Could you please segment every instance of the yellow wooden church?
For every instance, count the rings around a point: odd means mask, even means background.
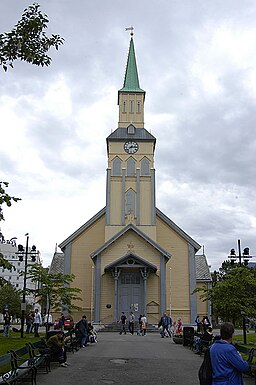
[[[133,34],[131,34],[129,50],[123,87],[118,92],[119,120],[117,129],[107,137],[106,206],[59,245],[63,252],[64,273],[74,273],[76,278],[72,286],[81,288],[83,301],[77,304],[83,308],[82,312],[75,314],[73,318],[78,319],[82,314],[86,314],[87,318],[95,322],[110,323],[117,321],[122,311],[127,314],[132,310],[137,318],[141,314],[146,314],[149,323],[157,323],[164,311],[169,312],[174,320],[181,316],[184,323],[194,322],[197,314],[204,315],[210,313],[209,304],[201,301],[193,291],[196,287],[210,284],[210,274],[205,255],[195,255],[201,246],[180,228],[175,223],[156,207],[156,192],[154,158],[156,146],[156,138],[144,128],[145,91],[140,87],[135,54]]]

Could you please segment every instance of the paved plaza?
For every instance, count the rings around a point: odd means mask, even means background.
[[[59,367],[54,363],[50,374],[38,374],[38,385],[70,385],[87,384],[91,385],[98,384],[147,385],[160,384],[199,385],[197,374],[198,370],[203,358],[193,353],[189,348],[174,344],[171,338],[160,338],[159,333],[151,333],[143,337],[129,334],[123,335],[116,333],[103,333],[98,333],[98,343],[90,345],[74,353],[68,353],[68,361],[71,365],[66,368]],[[253,378],[245,377],[245,385],[253,385]]]

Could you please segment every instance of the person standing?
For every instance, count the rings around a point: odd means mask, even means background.
[[[126,333],[126,327],[125,329],[126,321],[127,317],[126,317],[124,312],[123,311],[120,318],[121,326],[120,335],[124,332],[125,335]]]
[[[76,325],[76,327],[75,327],[78,332],[80,339],[80,345],[83,349],[87,344],[88,340],[88,325],[87,318],[84,314],[81,319]]]
[[[11,322],[11,317],[8,311],[6,311],[4,315],[4,323],[3,336],[9,337],[9,334]]]
[[[243,360],[240,355],[236,349],[232,344],[232,340],[234,332],[234,327],[232,323],[227,322],[222,324],[220,328],[220,333],[221,339],[215,341],[215,342],[210,349],[210,356],[211,360],[212,368],[213,385],[226,385],[230,384],[235,385],[243,385],[243,381],[242,374],[248,371],[249,367],[247,361]]]
[[[200,333],[201,331],[201,323],[199,315],[198,314],[195,320],[195,321],[197,328],[197,333]]]
[[[42,320],[41,315],[38,310],[39,309],[35,309],[34,322],[34,335],[35,337],[39,337],[39,327],[42,323]]]
[[[134,312],[130,312],[129,319],[129,324],[128,329],[129,327],[129,331],[133,336],[134,332],[134,329],[135,317],[133,313]]]
[[[147,319],[144,313],[143,316],[141,318],[141,322],[142,336],[145,336],[146,334],[147,323]]]
[[[30,312],[26,314],[26,334],[30,334],[31,330],[31,326],[33,321],[33,318],[31,312]]]
[[[165,331],[169,336],[170,337],[171,337],[171,333],[169,329],[170,321],[168,315],[165,313],[163,313],[163,316],[162,316],[160,321],[159,324],[162,328],[161,333],[160,331],[161,337],[162,338],[164,338],[165,334]]]

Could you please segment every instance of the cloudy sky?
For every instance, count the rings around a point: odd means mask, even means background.
[[[157,138],[155,157],[157,184],[157,207],[194,239],[203,246],[212,269],[217,269],[233,247],[237,249],[237,240],[241,238],[242,248],[249,246],[252,255],[256,255],[256,107],[256,4],[254,0],[132,0],[125,2],[118,0],[41,0],[41,11],[49,16],[48,34],[56,33],[65,38],[65,44],[57,51],[51,49],[52,65],[46,69],[19,62],[6,73],[0,69],[0,126],[1,132],[0,179],[10,183],[8,193],[23,199],[4,211],[6,221],[1,223],[1,229],[7,239],[16,236],[19,243],[25,243],[24,233],[29,232],[31,244],[35,244],[41,252],[45,266],[50,263],[55,247],[81,226],[105,205],[105,190],[107,159],[105,138],[118,126],[117,90],[122,88],[130,37],[125,28],[133,24],[135,30],[134,40],[141,87],[146,91],[145,128]],[[19,19],[25,7],[33,3],[26,0],[0,0],[0,32],[8,32]]]

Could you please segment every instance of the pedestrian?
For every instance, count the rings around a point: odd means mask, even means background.
[[[182,323],[181,318],[178,318],[178,320],[175,325],[175,333],[178,334],[182,334]]]
[[[81,319],[76,325],[75,329],[77,330],[79,339],[80,341],[80,345],[83,349],[87,344],[89,336],[88,324],[86,315],[83,315]]]
[[[63,313],[62,312],[59,318],[59,329],[64,330],[65,321],[65,317]]]
[[[211,326],[211,324],[209,320],[208,316],[204,316],[202,321],[203,327],[203,332],[205,333],[207,329]]]
[[[31,330],[32,323],[33,321],[33,317],[31,312],[30,312],[26,314],[26,334],[30,334]]]
[[[132,311],[131,310],[129,317],[129,324],[128,326],[130,334],[132,334],[133,336],[134,332],[134,329],[135,317]]]
[[[229,384],[236,385],[243,385],[243,381],[242,374],[248,371],[249,367],[247,361],[243,360],[240,355],[236,349],[232,344],[232,340],[234,332],[234,327],[232,323],[227,322],[222,324],[220,328],[220,332],[221,340],[216,340],[210,349],[210,356],[211,360],[212,368],[213,385],[225,385]]]
[[[42,320],[41,315],[36,307],[34,315],[34,335],[35,337],[39,337],[39,327],[42,323]]]
[[[120,318],[121,326],[120,335],[124,332],[125,335],[126,333],[126,327],[125,329],[126,321],[127,317],[126,317],[124,312],[123,311]]]
[[[11,317],[8,311],[6,311],[4,315],[4,321],[3,336],[8,337],[9,337],[9,334],[11,322]]]
[[[165,313],[163,313],[163,316],[162,316],[158,325],[159,327],[161,326],[162,328],[160,334],[162,339],[163,338],[165,337],[165,333],[167,333],[166,337],[167,336],[171,337],[171,333],[169,328],[170,326],[170,320],[167,314]]]
[[[197,328],[197,333],[200,333],[201,331],[201,324],[202,326],[201,321],[199,316],[198,314],[195,320],[195,321]]]
[[[51,349],[51,355],[58,358],[59,363],[61,367],[66,367],[70,365],[67,362],[67,356],[66,351],[63,331],[59,330],[58,333],[52,336],[48,339],[46,343],[47,347]]]
[[[139,326],[137,331],[137,335],[141,336],[142,332],[142,322],[141,321],[142,315],[141,313],[138,319]]]
[[[142,332],[141,335],[144,336],[146,335],[147,321],[147,319],[144,313],[141,319],[141,328]]]

